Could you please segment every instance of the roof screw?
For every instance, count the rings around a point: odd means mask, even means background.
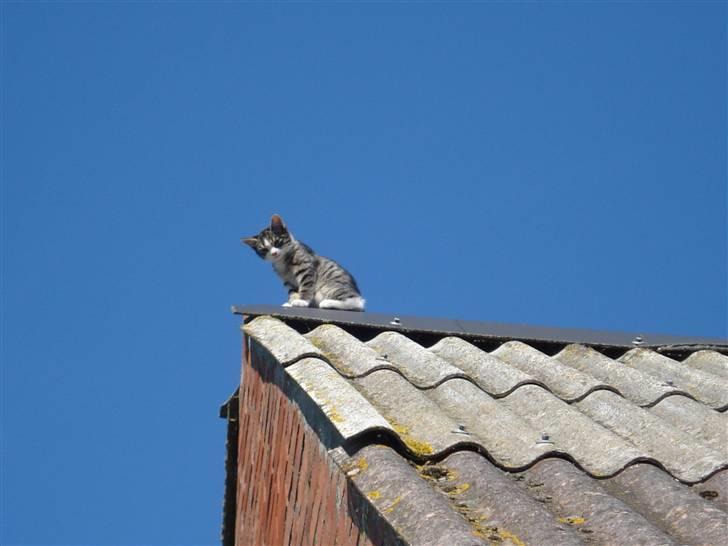
[[[458,434],[471,435],[471,433],[467,431],[465,426],[462,424],[458,424],[457,429],[455,430],[450,431]]]
[[[384,353],[381,355],[384,360],[388,360],[388,354],[386,353]]]
[[[632,340],[632,344],[636,346],[642,345],[644,341],[643,337],[638,335]]]
[[[553,444],[553,442],[551,439],[549,434],[545,432],[541,432],[539,440],[535,443],[540,444]]]
[[[665,385],[670,387],[674,386],[674,381],[672,379],[668,379],[665,381]]]
[[[400,318],[395,316],[390,322],[390,325],[397,326],[401,324]]]

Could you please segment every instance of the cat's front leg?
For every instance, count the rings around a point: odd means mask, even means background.
[[[283,307],[294,307],[293,302],[299,300],[299,295],[297,290],[286,283],[287,288],[289,289],[287,302],[282,304]]]
[[[296,292],[291,293],[293,294],[289,294],[288,306],[293,307],[310,307],[310,300],[303,298],[300,293]]]
[[[313,280],[310,275],[305,275],[299,287],[299,291],[296,293],[294,298],[289,298],[289,304],[293,307],[310,307],[313,297]]]
[[[282,305],[285,307],[309,307],[310,301],[303,299],[300,295],[298,291],[291,289],[289,292],[289,298],[287,302]]]

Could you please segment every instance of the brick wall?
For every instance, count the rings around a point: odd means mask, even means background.
[[[270,357],[266,358],[254,344],[252,352],[246,340],[240,401],[235,538],[236,546],[323,545],[367,545],[400,542],[390,540],[391,531],[335,463],[297,405],[286,392],[287,380],[283,369]]]

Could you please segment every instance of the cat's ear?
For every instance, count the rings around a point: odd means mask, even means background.
[[[258,241],[256,237],[251,237],[249,238],[241,238],[241,242],[251,247],[252,248],[256,248],[257,244]]]
[[[274,214],[271,218],[271,223],[270,227],[274,234],[279,235],[286,233],[287,229],[285,224],[282,219],[278,214]]]

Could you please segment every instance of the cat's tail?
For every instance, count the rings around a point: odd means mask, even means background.
[[[322,300],[317,307],[324,309],[334,309],[356,311],[364,311],[366,302],[366,300],[359,296],[355,296],[342,300],[338,300],[328,299]]]

